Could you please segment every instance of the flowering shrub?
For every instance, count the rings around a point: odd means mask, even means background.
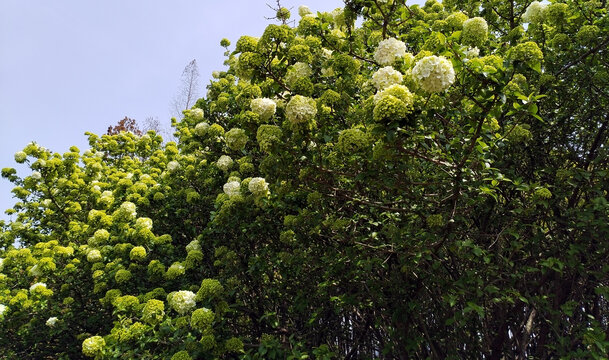
[[[165,142],[154,132],[137,135],[127,132],[101,136],[88,133],[89,147],[83,151],[74,146],[61,155],[32,142],[14,155],[20,169],[2,168],[1,175],[14,184],[15,207],[6,211],[11,219],[0,223],[0,357],[32,359],[124,358],[185,359],[499,358],[512,355],[521,358],[604,358],[609,350],[607,324],[608,270],[607,143],[606,90],[609,86],[606,8],[602,2],[567,2],[427,1],[423,6],[391,0],[373,1],[354,0],[329,13],[299,8],[300,19],[292,24],[289,10],[280,6],[274,15],[281,24],[270,24],[259,37],[242,36],[232,49],[228,39],[220,41],[226,52],[225,68],[213,73],[206,95],[174,122],[176,142]]]
[[[418,61],[412,70],[412,75],[419,86],[425,91],[432,93],[445,91],[455,81],[455,74],[452,65],[449,60],[443,57],[429,56]]]
[[[396,60],[405,56],[406,52],[406,47],[405,43],[394,38],[389,38],[380,42],[374,54],[374,60],[378,63],[383,66],[392,65]]]

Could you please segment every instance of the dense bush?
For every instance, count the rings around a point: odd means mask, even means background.
[[[242,36],[226,59],[227,70],[215,72],[206,96],[174,123],[178,143],[165,143],[153,132],[140,136],[125,132],[113,136],[88,134],[90,149],[57,154],[32,142],[14,156],[17,162],[27,164],[32,172],[21,179],[14,169],[4,168],[1,174],[15,184],[14,220],[1,225],[0,241],[0,357],[13,358],[279,359],[526,358],[604,358],[609,351],[608,182],[607,132],[609,21],[606,2],[570,0],[562,2],[430,0],[423,7],[396,0],[350,0],[344,9],[315,14],[301,6],[299,21],[291,28],[288,9],[280,9],[281,25],[269,25],[260,37]]]

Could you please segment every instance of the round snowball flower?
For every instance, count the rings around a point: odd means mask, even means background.
[[[545,9],[546,9],[546,4],[542,4],[542,3],[538,1],[533,1],[527,8],[525,12],[521,18],[526,22],[531,23],[539,23],[543,22]]]
[[[41,173],[37,171],[33,171],[35,172],[32,172],[31,176],[32,178],[37,180],[41,179]]]
[[[248,188],[251,193],[255,196],[266,196],[269,192],[268,188],[268,184],[265,180],[265,179],[260,177],[256,177],[251,179],[248,185]]]
[[[136,215],[136,207],[134,203],[130,202],[126,201],[128,202],[123,202],[120,207],[120,211],[121,210],[127,214],[132,217],[135,217]]]
[[[232,158],[226,155],[222,155],[218,160],[216,163],[217,167],[222,170],[224,171],[228,171],[233,164],[233,162]]]
[[[204,136],[210,126],[207,122],[200,122],[195,126],[194,133],[199,136]]]
[[[182,290],[183,291],[178,291],[174,293],[170,300],[170,304],[172,308],[180,314],[184,314],[191,310],[196,306],[195,298],[196,294],[190,291]]]
[[[153,226],[153,224],[152,219],[145,217],[141,217],[137,219],[136,222],[135,226],[137,230],[144,229],[151,230]]]
[[[16,162],[21,163],[25,162],[26,158],[27,158],[27,154],[26,153],[22,151],[19,151],[14,154],[14,158]]]
[[[2,304],[0,304],[0,319],[7,310],[8,308],[6,305]]]
[[[401,41],[394,38],[389,38],[380,42],[375,52],[374,57],[375,61],[381,65],[390,65],[400,58],[404,57],[406,52],[406,47],[405,43]]]
[[[46,324],[46,325],[50,327],[54,327],[58,320],[58,318],[56,317],[51,317],[47,319]]]
[[[3,265],[4,259],[2,258],[0,258],[0,271],[4,270],[3,269]]]
[[[431,93],[444,91],[452,85],[455,79],[455,74],[451,62],[443,57],[429,56],[418,61],[412,70],[412,74],[416,82],[423,90]]]
[[[288,85],[293,87],[299,79],[310,77],[312,73],[311,67],[307,64],[302,62],[297,62],[289,68],[287,72],[285,77],[285,81]]]
[[[204,114],[203,110],[199,108],[195,108],[190,110],[190,115],[193,119],[197,120],[201,120],[204,118]]]
[[[481,17],[474,17],[463,22],[462,38],[462,42],[465,44],[477,46],[477,45],[481,45],[487,40],[488,36],[488,25],[485,19]]]
[[[170,161],[167,165],[167,167],[168,171],[173,172],[177,171],[180,167],[180,166],[179,162],[174,160],[175,161]]]
[[[232,197],[240,194],[240,186],[241,186],[240,182],[236,181],[231,181],[223,185],[223,191],[230,197]]]
[[[312,13],[309,7],[304,5],[300,5],[298,9],[298,12],[301,17],[304,17],[308,15],[311,15]]]
[[[92,263],[98,262],[102,260],[102,256],[99,250],[95,249],[92,250],[87,253],[87,261],[88,261]]]
[[[105,340],[100,336],[94,336],[88,338],[83,341],[82,346],[82,350],[83,354],[89,357],[94,357],[100,353],[105,345]]]
[[[390,66],[386,66],[378,70],[373,74],[372,78],[372,82],[377,89],[377,90],[381,90],[394,84],[398,84],[402,82],[403,78],[402,74],[398,71],[394,69]]]
[[[272,99],[266,98],[258,98],[251,101],[251,108],[253,112],[259,115],[261,121],[266,122],[275,114],[276,110],[276,103]]]
[[[289,121],[293,124],[304,123],[308,122],[314,118],[317,113],[317,109],[315,100],[311,98],[306,97],[299,95],[294,95],[291,99],[286,106],[286,115]]]

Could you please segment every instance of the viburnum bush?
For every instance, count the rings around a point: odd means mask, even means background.
[[[20,178],[12,168],[2,169],[2,176],[13,182],[17,204],[6,212],[14,219],[1,225],[0,244],[0,358],[285,359],[604,358],[609,351],[609,226],[608,181],[609,19],[605,1],[428,1],[423,7],[396,0],[350,0],[343,9],[322,13],[299,7],[300,19],[293,23],[285,7],[259,37],[239,37],[222,70],[214,73],[206,96],[174,122],[177,142],[164,143],[153,131],[140,136],[127,132],[99,137],[88,133],[90,149],[55,153],[33,142],[14,155],[16,162],[28,164],[32,174]]]

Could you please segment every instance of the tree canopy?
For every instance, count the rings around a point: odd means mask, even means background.
[[[316,14],[301,6],[296,23],[288,9],[278,8],[276,19],[259,37],[242,36],[232,49],[227,39],[226,69],[214,72],[206,96],[173,122],[177,141],[165,143],[156,133],[88,134],[90,149],[56,153],[33,142],[14,155],[17,162],[27,164],[32,172],[21,178],[13,168],[2,169],[2,176],[14,183],[15,206],[7,211],[14,219],[0,224],[0,346],[3,358],[190,359],[445,359],[556,358],[605,359],[609,350],[609,227],[607,134],[609,94],[609,20],[606,1],[450,0],[411,6],[402,0],[347,0],[344,9]]]

